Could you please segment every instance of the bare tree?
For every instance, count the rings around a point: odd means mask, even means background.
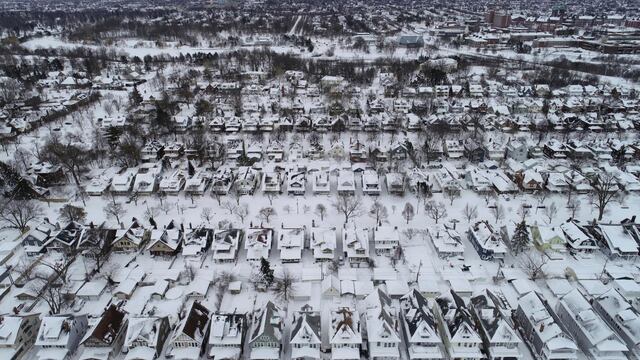
[[[425,211],[430,218],[434,220],[437,225],[439,220],[447,217],[447,212],[445,204],[441,202],[437,202],[433,200],[429,200],[425,205]]]
[[[0,218],[4,223],[8,224],[8,227],[17,229],[21,232],[26,232],[29,222],[37,219],[43,215],[43,211],[40,205],[34,201],[10,201],[0,204]]]
[[[249,213],[249,209],[247,205],[246,204],[242,204],[236,208],[234,212],[237,217],[240,218],[240,219],[243,224],[246,217],[247,217]]]
[[[530,250],[522,255],[520,261],[520,265],[522,269],[529,277],[529,279],[534,280],[544,277],[544,268],[548,262],[548,258],[535,250]]]
[[[281,277],[275,279],[274,284],[274,291],[276,295],[281,298],[286,302],[288,301],[292,294],[293,290],[293,285],[296,279],[287,269],[284,269]]]
[[[595,179],[592,184],[594,191],[594,201],[595,205],[598,210],[598,220],[602,220],[605,211],[607,206],[614,198],[616,194],[616,189],[617,185],[614,176],[610,174],[599,174]]]
[[[405,237],[410,241],[417,235],[418,235],[420,231],[414,228],[407,228],[402,232]]]
[[[345,217],[345,223],[349,223],[349,220],[362,215],[362,202],[360,197],[354,196],[349,196],[341,193],[333,204],[334,208]]]
[[[467,203],[463,209],[463,213],[468,222],[470,222],[478,216],[478,210],[477,205],[473,205],[473,206],[468,203]]]
[[[568,208],[570,209],[572,219],[575,219],[576,215],[578,211],[579,203],[576,199],[572,199],[568,204]]]
[[[59,211],[60,215],[60,219],[66,222],[83,222],[86,218],[86,212],[84,208],[71,205],[72,204],[65,204]]]
[[[500,204],[496,204],[491,210],[492,213],[497,224],[498,222],[498,221],[503,219],[505,215],[505,211],[504,206]]]
[[[408,202],[405,205],[403,210],[402,213],[403,218],[406,220],[407,224],[414,218],[415,214],[415,212],[412,204]]]
[[[369,211],[369,215],[376,220],[376,224],[380,224],[382,221],[386,221],[388,217],[388,211],[385,205],[381,203],[378,199],[375,199]]]
[[[202,208],[201,214],[200,216],[202,220],[208,222],[206,223],[210,223],[211,220],[213,215],[212,209],[209,207],[206,207]]]
[[[92,157],[91,155],[92,150],[75,144],[60,142],[57,137],[51,137],[45,144],[42,153],[44,159],[53,163],[59,164],[67,170],[72,176],[77,186],[81,186],[79,178],[79,173],[82,168],[88,164]]]
[[[118,203],[114,201],[109,202],[104,206],[103,210],[106,216],[111,218],[115,218],[118,224],[120,224],[120,216],[125,214],[126,210],[124,208],[121,203]]]
[[[315,211],[316,215],[320,216],[322,222],[324,219],[325,214],[326,216],[327,209],[325,205],[320,203],[318,204],[317,205]]]
[[[217,202],[219,207],[221,206],[221,201],[222,197],[219,193],[215,191],[211,191],[211,197],[215,198]]]
[[[270,218],[277,215],[276,210],[272,207],[264,207],[259,210],[259,218],[262,219],[268,223],[270,222]]]
[[[278,197],[278,193],[274,192],[269,192],[265,194],[265,197],[268,199],[270,207],[271,206],[273,206],[273,200]]]
[[[234,203],[230,201],[224,201],[221,206],[224,209],[228,211],[229,211],[229,215],[233,215],[236,210],[238,206]]]
[[[449,189],[444,192],[444,196],[450,200],[450,205],[453,205],[454,200],[460,197],[460,192],[452,189]]]
[[[544,213],[547,218],[549,224],[551,224],[552,220],[557,216],[558,210],[558,209],[555,202],[552,202],[550,205],[545,207],[544,212]]]

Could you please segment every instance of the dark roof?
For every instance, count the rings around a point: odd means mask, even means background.
[[[101,342],[107,345],[112,345],[118,334],[123,327],[125,312],[121,310],[114,305],[111,305],[105,312],[100,320],[93,330],[92,334],[85,341],[91,340]]]
[[[303,323],[308,323],[311,328],[314,332],[318,339],[321,339],[320,328],[321,330],[321,320],[320,313],[316,311],[312,311],[311,307],[309,305],[305,305],[299,313],[299,315],[295,321],[295,326],[291,333],[291,338],[294,338],[301,328]]]
[[[427,299],[417,290],[413,289],[410,293],[404,296],[401,300],[401,302],[409,302],[412,308],[416,309],[416,312],[412,319],[407,319],[407,324],[411,335],[415,334],[416,330],[417,330],[420,323],[424,320],[432,329],[437,330],[437,327],[432,313],[431,313]]]
[[[275,316],[279,316],[279,310],[270,300],[261,311],[259,318],[253,333],[251,338],[251,342],[255,341],[255,339],[262,335],[267,335],[271,337],[277,337],[275,333],[275,329],[281,329],[282,324],[281,320],[276,326],[270,320]]]
[[[197,329],[201,334],[204,334],[208,323],[209,317],[209,310],[198,302],[194,302],[186,319],[185,324],[183,328],[182,333],[191,338],[195,340],[196,338],[195,334]]]

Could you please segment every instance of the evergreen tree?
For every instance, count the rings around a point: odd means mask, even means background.
[[[143,99],[136,86],[135,88],[135,85],[132,91],[129,96],[129,100],[131,105],[134,106],[136,106],[140,104],[143,100]]]
[[[511,240],[511,245],[514,255],[517,255],[527,250],[528,249],[530,240],[529,235],[527,228],[526,222],[524,220],[517,225],[513,236]]]
[[[270,265],[270,262],[263,257],[262,259],[261,257],[261,266],[260,271],[267,286],[271,286],[274,280],[274,272]]]

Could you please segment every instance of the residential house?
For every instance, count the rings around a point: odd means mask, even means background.
[[[314,311],[310,305],[304,305],[300,310],[293,313],[293,317],[290,340],[291,348],[291,359],[296,360],[321,359],[320,349],[321,345],[321,316],[319,311]]]
[[[257,309],[254,315],[254,320],[252,328],[250,332],[249,346],[251,351],[250,358],[263,360],[270,359],[275,360],[280,359],[282,348],[282,334],[284,325],[282,321],[281,310],[269,300],[266,305]]]
[[[216,229],[214,232],[212,245],[213,257],[214,262],[220,263],[229,262],[234,262],[236,258],[240,243],[244,232],[240,229]]]
[[[590,228],[591,232],[598,241],[605,246],[600,247],[612,258],[632,258],[638,256],[639,251],[638,244],[633,237],[625,228],[622,224],[606,224],[602,223]]]
[[[156,141],[151,141],[144,146],[141,150],[141,160],[144,162],[155,162],[159,160],[164,156],[164,152],[165,148],[162,144]]]
[[[306,191],[306,172],[302,171],[292,171],[288,173],[287,186],[287,193],[290,195],[304,195]]]
[[[365,228],[356,228],[354,224],[345,226],[342,231],[342,238],[343,248],[346,257],[351,267],[359,267],[368,266],[369,258],[369,231]]]
[[[400,351],[399,349],[401,341],[399,331],[399,321],[396,308],[392,304],[392,300],[390,296],[379,287],[375,291],[367,296],[362,302],[365,309],[363,316],[365,320],[369,354],[369,358],[374,359],[400,359]]]
[[[610,289],[601,295],[595,296],[591,304],[593,308],[607,324],[612,329],[616,332],[626,345],[629,351],[628,355],[629,357],[640,354],[640,312],[636,309],[615,289]]]
[[[478,142],[471,139],[467,139],[463,145],[463,153],[466,158],[470,161],[476,163],[484,161],[487,156],[486,149],[482,145],[482,144]]]
[[[595,239],[591,236],[587,230],[577,222],[573,220],[560,224],[560,228],[564,234],[568,245],[571,250],[588,253],[598,249]]]
[[[354,309],[347,307],[343,307],[331,311],[331,320],[329,332],[329,341],[331,348],[331,360],[357,360],[361,359],[361,355],[360,351],[362,342],[362,337],[360,325],[359,313]]]
[[[184,188],[185,194],[190,195],[197,195],[201,196],[205,193],[211,182],[211,176],[209,172],[201,169],[196,172],[193,176],[186,180]]]
[[[403,195],[405,190],[404,183],[404,175],[400,173],[390,172],[385,175],[385,179],[387,190],[389,194],[398,195]]]
[[[429,237],[437,252],[439,257],[444,258],[460,256],[464,255],[464,245],[462,241],[462,238],[456,230],[442,225],[436,225],[435,227],[427,229]]]
[[[247,260],[259,261],[262,258],[269,259],[269,254],[271,249],[274,233],[273,229],[267,228],[250,228],[245,231],[245,248],[247,251]]]
[[[182,255],[185,257],[198,257],[202,255],[206,250],[212,240],[212,236],[213,232],[211,229],[207,229],[202,225],[196,228],[187,230],[184,238],[184,242],[182,248]]]
[[[22,359],[35,343],[37,332],[40,326],[40,317],[38,313],[33,314],[17,315],[7,315],[0,317],[0,358],[6,359],[17,360]]]
[[[81,342],[84,348],[80,359],[94,359],[111,360],[116,358],[120,351],[123,344],[127,325],[126,313],[114,304],[111,304],[105,311],[102,316],[89,325],[89,329]]]
[[[59,225],[51,223],[46,217],[42,222],[31,230],[29,232],[22,240],[22,244],[25,250],[25,253],[30,256],[39,254],[44,252],[45,248],[57,234],[59,230]]]
[[[534,356],[543,360],[560,359],[578,359],[578,348],[571,335],[565,332],[560,326],[557,321],[557,317],[553,312],[547,302],[542,300],[541,296],[537,293],[533,291],[522,296],[518,301],[518,307],[513,317],[525,341],[529,343]]]
[[[337,189],[338,193],[342,195],[355,195],[356,186],[355,182],[355,178],[354,174],[352,170],[343,169],[338,172]]]
[[[167,317],[141,316],[134,316],[129,319],[124,343],[122,348],[122,352],[128,355],[124,359],[154,359],[160,356],[170,331],[170,325]]]
[[[305,227],[289,228],[282,227],[278,232],[279,236],[278,243],[278,247],[280,250],[280,258],[282,263],[300,262],[305,241]]]
[[[175,332],[170,342],[170,353],[173,358],[180,360],[198,359],[204,350],[209,328],[209,310],[198,301],[194,301],[191,305],[185,318],[182,319]]]
[[[252,167],[244,166],[239,168],[236,176],[235,183],[236,191],[238,195],[252,195],[257,187],[258,183],[258,174]]]
[[[482,340],[477,330],[470,311],[462,299],[451,289],[454,301],[452,302],[445,298],[440,298],[437,306],[434,306],[434,313],[438,326],[438,330],[443,342],[445,348],[450,359],[484,359],[484,355],[481,351]]]
[[[184,231],[176,227],[176,226],[172,221],[168,227],[164,229],[157,229],[151,230],[149,242],[146,249],[154,256],[170,256],[175,255],[183,244],[184,240]]]
[[[362,189],[364,194],[369,195],[375,196],[380,195],[381,191],[381,187],[379,175],[376,171],[371,169],[366,169],[362,174]]]
[[[86,258],[94,259],[99,256],[106,255],[110,252],[112,244],[117,233],[117,229],[110,229],[106,227],[104,223],[96,227],[92,222],[89,225],[84,227],[83,231],[81,232],[80,237],[76,242],[76,250],[83,254]]]
[[[317,227],[312,227],[310,234],[310,246],[313,251],[313,254],[315,262],[331,261],[335,258],[336,240],[336,228],[334,227],[327,228]]]
[[[132,190],[137,172],[136,170],[132,169],[127,169],[121,173],[114,176],[111,182],[110,190],[113,195],[127,195]]]
[[[506,254],[506,246],[502,242],[498,233],[494,231],[491,225],[486,221],[480,221],[470,227],[467,233],[469,241],[470,241],[480,256],[481,259],[486,260],[503,259]]]
[[[129,227],[125,229],[118,229],[116,232],[115,237],[112,243],[112,250],[118,252],[126,252],[139,250],[143,243],[147,242],[150,232],[146,231],[138,221],[134,219]]]
[[[235,180],[235,176],[233,172],[230,167],[226,166],[220,166],[216,171],[212,179],[212,193],[219,195],[227,195],[230,191],[233,184]]]
[[[170,175],[163,177],[160,181],[158,190],[168,195],[176,195],[185,187],[187,174],[185,174],[185,171],[181,169],[177,169]]]
[[[521,340],[513,328],[510,324],[511,320],[504,308],[501,309],[501,303],[495,295],[487,290],[486,293],[471,298],[472,312],[483,343],[483,347],[488,354],[488,358],[497,360],[510,359],[520,359],[524,356],[520,350]]]
[[[404,341],[407,348],[410,360],[425,359],[445,359],[445,355],[442,342],[438,332],[438,328],[432,310],[433,306],[429,302],[418,290],[414,289],[407,294],[403,296],[400,300],[401,326],[403,330]]]
[[[245,337],[246,337],[248,319],[245,314],[231,313],[233,314],[223,313],[216,313],[211,316],[207,353],[209,358],[231,360],[239,360],[242,356]]]
[[[268,193],[277,194],[281,192],[281,186],[282,182],[280,173],[273,171],[263,171],[263,177],[261,187],[261,191],[264,193]]]
[[[329,195],[331,190],[330,181],[330,175],[329,171],[324,170],[320,170],[313,175],[312,180],[312,188],[313,194],[318,195]]]
[[[88,324],[86,315],[74,315],[68,314],[66,315],[58,315],[46,316],[42,318],[37,336],[35,340],[35,346],[37,350],[36,356],[40,359],[56,359],[65,360],[70,359],[77,349],[82,338],[87,330]]]
[[[591,358],[598,359],[627,359],[625,353],[629,350],[617,334],[612,331],[611,329],[593,309],[589,301],[576,289],[575,289],[561,297],[556,306],[556,311],[559,319],[569,331],[574,335],[579,346],[584,353]]]
[[[382,254],[387,255],[395,255],[396,252],[399,246],[400,234],[397,227],[389,226],[377,226],[373,231],[373,237],[375,250],[378,255]]]
[[[566,252],[567,243],[564,234],[560,228],[541,225],[533,225],[529,227],[534,246],[539,250],[545,252],[557,252],[562,253]]]
[[[56,234],[49,242],[46,246],[47,251],[54,251],[64,253],[69,253],[76,248],[79,240],[81,236],[85,229],[83,225],[75,221],[71,221]]]

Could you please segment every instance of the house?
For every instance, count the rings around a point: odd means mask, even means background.
[[[329,195],[331,190],[330,181],[330,175],[329,171],[324,170],[320,170],[313,175],[312,180],[312,188],[313,194],[318,195]]]
[[[563,330],[557,322],[556,315],[552,313],[550,306],[545,302],[537,292],[530,292],[521,297],[518,301],[518,307],[513,317],[515,323],[517,323],[522,336],[528,343],[533,351],[535,357],[543,360],[560,359],[578,359],[578,348],[571,336]]]
[[[561,297],[556,306],[556,311],[559,319],[570,332],[574,335],[579,346],[583,352],[592,358],[599,359],[618,359],[622,360],[627,358],[625,353],[629,350],[620,337],[615,333],[611,329],[593,309],[588,300],[576,289]]]
[[[153,256],[171,256],[177,254],[184,241],[184,232],[180,229],[178,229],[172,221],[168,227],[162,230],[158,229],[151,230],[150,234],[149,243],[146,248]]]
[[[57,234],[59,230],[59,225],[51,223],[46,217],[42,222],[31,230],[29,232],[22,240],[22,244],[26,254],[31,256],[39,254],[43,252],[45,248]]]
[[[288,228],[282,227],[278,232],[279,236],[278,243],[278,247],[280,250],[280,258],[282,263],[296,263],[301,261],[305,240],[305,227],[297,228]]]
[[[488,359],[519,359],[524,357],[520,350],[521,340],[513,328],[510,324],[511,320],[508,313],[505,308],[501,308],[501,303],[495,295],[487,290],[485,293],[471,298],[472,312],[473,316],[482,339],[484,350],[489,354]]]
[[[253,194],[257,186],[258,182],[258,173],[252,168],[247,166],[243,166],[238,169],[237,175],[235,181],[236,191],[238,195],[246,195]]]
[[[348,307],[342,307],[331,311],[330,316],[329,341],[331,349],[331,360],[357,360],[361,359],[360,349],[362,342],[359,314],[356,310]]]
[[[433,306],[429,302],[418,290],[414,289],[400,299],[401,328],[403,329],[404,342],[407,347],[410,360],[425,359],[445,359],[442,341],[438,333],[437,325],[432,310]]]
[[[331,261],[335,258],[336,240],[337,235],[335,227],[326,228],[318,227],[312,227],[310,233],[310,246],[313,252],[314,260],[316,262]]]
[[[258,261],[262,258],[268,259],[273,239],[273,229],[267,228],[250,228],[245,231],[245,248],[247,251],[247,260],[251,260]]]
[[[444,149],[449,159],[459,159],[465,156],[465,148],[461,140],[444,140]]]
[[[32,183],[39,187],[43,187],[47,188],[51,186],[65,184],[67,180],[61,165],[55,165],[48,162],[40,162],[31,164],[27,171],[30,176]]]
[[[462,238],[457,231],[443,225],[436,225],[435,227],[427,229],[428,235],[437,252],[439,257],[444,258],[460,256],[464,255],[464,245],[462,241]]]
[[[598,249],[595,239],[591,236],[590,236],[588,231],[581,226],[580,224],[573,220],[560,224],[560,228],[564,234],[565,238],[570,249],[577,251],[588,253],[592,252]]]
[[[616,332],[626,345],[629,351],[629,356],[640,353],[640,313],[615,289],[611,289],[606,292],[595,297],[591,303],[593,308],[612,330]]]
[[[132,190],[137,172],[136,170],[132,169],[127,169],[121,173],[114,176],[111,182],[110,190],[113,195],[127,195]]]
[[[478,163],[484,161],[487,156],[486,149],[482,145],[482,144],[472,139],[467,139],[463,145],[463,153],[466,158],[471,162]]]
[[[441,298],[437,306],[434,306],[434,313],[438,326],[438,330],[447,353],[450,359],[484,359],[484,355],[481,351],[482,340],[477,330],[471,314],[464,302],[452,289],[453,302],[445,298]]]
[[[529,169],[522,172],[523,173],[516,174],[515,179],[516,182],[522,190],[527,191],[537,191],[542,190],[544,185],[544,181],[542,175],[538,172],[532,169]]]
[[[127,324],[126,313],[115,305],[111,304],[105,311],[99,319],[90,324],[87,332],[81,342],[84,348],[80,359],[97,359],[112,360],[119,354],[124,341]]]
[[[203,301],[207,298],[211,285],[211,280],[205,276],[201,275],[197,275],[189,284],[186,289],[185,292],[186,297],[189,298],[198,300]]]
[[[186,181],[186,176],[185,172],[181,169],[176,169],[171,175],[163,177],[160,181],[159,186],[159,190],[169,195],[176,195],[185,187]]]
[[[556,140],[551,140],[544,144],[543,148],[543,152],[546,157],[554,159],[565,159],[569,156],[569,151],[567,147],[562,143]]]
[[[190,257],[198,257],[202,255],[211,242],[213,230],[208,229],[201,225],[199,227],[186,231],[182,248],[182,255],[187,258]]]
[[[397,227],[389,226],[377,226],[373,231],[373,237],[375,250],[377,255],[383,254],[388,256],[390,255],[394,255],[399,246],[400,235]]]
[[[341,169],[338,174],[337,186],[337,190],[339,194],[346,195],[355,195],[356,186],[355,182],[355,178],[354,174],[352,170]]]
[[[197,195],[201,196],[205,193],[211,182],[211,176],[209,172],[204,170],[198,170],[193,176],[185,181],[184,190],[186,195]]]
[[[92,222],[87,226],[85,226],[79,238],[76,242],[76,250],[83,254],[87,258],[95,259],[97,256],[106,255],[110,252],[112,243],[114,241],[117,230],[107,228],[104,223],[96,227]]]
[[[281,176],[279,172],[271,171],[264,171],[263,174],[261,189],[262,193],[272,193],[277,194],[281,192],[281,185],[282,181],[280,176]]]
[[[208,358],[238,360],[242,357],[244,341],[246,336],[248,319],[245,314],[240,314],[234,313],[230,314],[224,313],[216,313],[211,316],[208,344],[207,349]]]
[[[141,160],[144,162],[155,162],[161,159],[164,155],[165,147],[160,143],[156,141],[151,141],[144,146],[141,150]]]
[[[33,314],[17,315],[5,315],[0,318],[0,358],[7,359],[18,360],[22,359],[35,343],[37,331],[40,326],[40,317],[38,313]]]
[[[534,246],[539,250],[545,252],[549,251],[562,253],[566,252],[567,243],[564,234],[560,228],[541,225],[530,225],[530,231]]]
[[[314,311],[310,305],[304,305],[300,310],[293,313],[293,317],[290,340],[291,348],[291,360],[321,359],[320,349],[321,345],[321,316],[319,311]]]
[[[34,344],[37,350],[36,356],[40,359],[56,359],[65,360],[70,359],[77,349],[82,338],[87,330],[88,324],[86,315],[60,315],[46,316],[42,318],[37,336]]]
[[[364,194],[374,196],[380,195],[381,191],[381,187],[379,175],[376,171],[371,169],[366,169],[362,174],[362,189]]]
[[[194,301],[191,305],[185,318],[181,320],[170,342],[170,355],[174,358],[179,360],[183,359],[186,360],[199,358],[204,348],[207,337],[209,326],[209,310],[198,301]]]
[[[47,251],[54,251],[64,253],[68,253],[75,249],[81,236],[84,231],[84,226],[76,221],[71,221],[54,236],[49,242],[46,246]]]
[[[257,309],[254,315],[254,320],[250,334],[249,347],[251,352],[250,359],[262,360],[271,359],[276,360],[280,358],[282,347],[281,341],[284,324],[282,322],[281,310],[269,300],[266,305]]]
[[[124,359],[154,359],[160,356],[169,333],[170,329],[169,321],[167,317],[141,316],[134,316],[129,319],[124,343],[122,348],[122,352],[128,355]]]
[[[235,180],[235,176],[233,172],[229,166],[220,166],[216,171],[212,179],[212,193],[219,195],[227,195],[230,191],[233,184]]]
[[[288,173],[287,184],[287,193],[290,195],[304,195],[306,191],[306,172],[302,171],[292,171]]]
[[[399,35],[396,40],[398,45],[402,47],[411,48],[419,48],[424,47],[424,40],[422,36],[423,35],[417,35],[408,34],[404,35]]]
[[[243,233],[241,229],[218,229],[214,231],[212,247],[213,255],[213,260],[218,263],[231,262],[235,261]]]
[[[125,229],[117,229],[112,245],[112,250],[118,252],[122,252],[137,251],[141,247],[143,243],[147,241],[150,233],[146,231],[138,221],[134,219],[129,227]]]
[[[502,242],[498,233],[494,231],[491,225],[486,221],[480,221],[470,227],[467,233],[469,241],[470,241],[480,256],[481,259],[486,260],[503,259],[506,254],[506,246]]]
[[[87,282],[76,292],[75,296],[81,300],[90,301],[95,301],[100,299],[100,298],[107,288],[108,282],[106,279],[94,279]]]
[[[635,240],[631,234],[630,235],[622,224],[606,224],[602,223],[592,228],[591,232],[597,240],[605,246],[602,247],[609,256],[613,258],[632,258],[638,256],[639,251],[638,247],[639,245]]]
[[[342,240],[345,256],[351,267],[364,267],[368,266],[369,258],[369,231],[365,228],[358,228],[354,225],[351,226],[347,225],[342,231]]]
[[[403,196],[405,188],[404,187],[404,175],[400,173],[394,172],[390,172],[385,175],[385,179],[387,190],[389,194],[398,195]]]
[[[399,348],[401,341],[399,331],[399,321],[396,308],[392,304],[392,300],[390,296],[379,287],[375,291],[366,297],[362,302],[365,308],[364,315],[366,326],[369,355],[370,359],[400,359],[400,352]]]

